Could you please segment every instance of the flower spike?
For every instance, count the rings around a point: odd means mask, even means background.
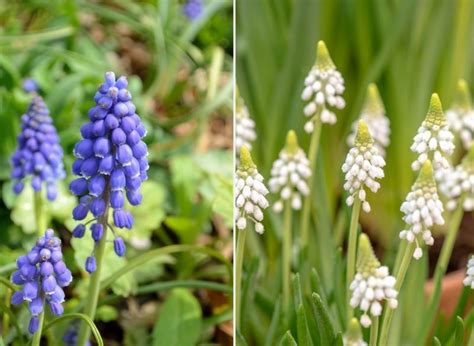
[[[57,181],[63,179],[65,175],[63,164],[63,151],[59,142],[60,140],[47,107],[43,100],[40,96],[34,96],[28,108],[28,112],[21,117],[22,129],[21,133],[17,136],[17,149],[11,158],[12,168],[11,176],[14,181],[13,190],[15,194],[20,194],[24,187],[24,182],[27,177],[31,177],[31,185],[34,191],[41,191],[43,187],[46,187],[47,198],[51,201],[55,200],[57,196]]]
[[[403,220],[407,223],[408,228],[400,232],[400,239],[406,239],[409,243],[416,242],[416,248],[413,255],[414,259],[420,259],[423,253],[419,243],[421,240],[427,245],[432,246],[434,243],[434,239],[432,236],[431,230],[434,225],[443,225],[444,221],[442,214],[444,210],[438,195],[436,183],[433,176],[433,168],[430,161],[426,160],[423,164],[417,179],[413,185],[405,200],[402,204],[400,210],[405,214]]]
[[[362,207],[365,212],[370,212],[370,205],[366,200],[366,194],[365,187],[369,188],[374,193],[378,191],[380,185],[376,180],[384,177],[383,167],[385,166],[385,161],[378,151],[371,136],[367,125],[362,118],[358,123],[358,130],[355,139],[355,145],[350,150],[342,167],[342,170],[345,174],[345,181],[344,188],[350,194],[346,201],[350,207],[354,202],[355,198],[359,198],[362,202]]]
[[[242,230],[247,227],[247,220],[253,221],[255,225],[255,231],[261,235],[264,231],[264,227],[262,223],[263,219],[263,210],[267,208],[269,204],[265,196],[269,192],[263,183],[263,176],[258,172],[257,168],[252,159],[250,152],[245,145],[240,148],[240,163],[237,170],[235,184],[236,196],[235,205],[236,225],[238,229]]]
[[[303,101],[308,102],[304,108],[304,115],[310,118],[305,124],[304,128],[307,133],[312,133],[314,129],[316,121],[324,123],[334,124],[336,121],[336,115],[327,108],[332,107],[340,109],[345,108],[345,102],[341,95],[344,93],[344,80],[340,73],[336,68],[331,58],[327,48],[323,41],[319,41],[317,46],[316,61],[312,68],[305,79],[304,84],[304,89],[301,96]]]
[[[359,238],[357,265],[357,272],[353,281],[350,286],[352,293],[350,304],[353,308],[359,307],[363,313],[360,320],[361,325],[366,328],[371,325],[372,321],[369,315],[376,317],[380,316],[382,312],[382,305],[385,300],[388,304],[388,308],[395,309],[398,305],[397,297],[398,293],[395,287],[396,281],[394,277],[389,275],[389,269],[385,266],[381,266],[374,253],[368,237],[362,233]]]
[[[70,270],[66,266],[62,259],[63,257],[61,246],[61,240],[54,236],[54,230],[48,229],[43,236],[38,239],[35,245],[26,256],[20,256],[17,260],[17,270],[12,274],[11,281],[15,284],[24,287],[12,295],[11,301],[13,305],[18,305],[24,302],[28,303],[29,310],[32,316],[29,325],[29,332],[32,334],[36,333],[39,328],[39,315],[43,313],[45,304],[47,304],[53,314],[58,316],[63,314],[64,309],[62,304],[65,300],[65,295],[63,288],[69,285],[72,280],[72,275]]]
[[[454,136],[450,131],[445,117],[443,112],[441,103],[438,95],[434,93],[431,98],[429,109],[426,117],[418,131],[411,148],[412,151],[418,154],[417,158],[412,164],[412,170],[419,170],[424,162],[429,159],[433,161],[433,168],[436,170],[449,168],[449,163],[447,159],[454,151],[454,146],[453,142]]]
[[[365,103],[359,118],[365,121],[371,135],[374,140],[374,144],[383,158],[385,155],[385,150],[390,142],[389,135],[390,137],[390,122],[385,113],[385,108],[376,85],[372,83],[368,87]],[[348,139],[348,143],[351,148],[354,144],[358,126],[358,121],[353,123],[352,127],[352,131]]]
[[[474,141],[473,142],[474,134],[474,111],[472,104],[469,88],[465,80],[461,80],[458,81],[455,99],[451,108],[446,113],[447,120],[449,124],[450,129],[459,136],[465,149],[468,150]]]
[[[282,212],[284,205],[284,201],[291,200],[291,207],[296,210],[301,209],[302,203],[301,196],[306,196],[309,194],[308,179],[311,175],[310,163],[304,151],[299,147],[296,134],[292,129],[288,133],[285,148],[280,152],[279,157],[272,165],[271,178],[269,181],[270,190],[275,193],[279,193],[280,199],[274,204],[273,209],[277,212]]]
[[[140,191],[141,183],[147,179],[148,161],[148,149],[143,139],[146,135],[146,130],[132,100],[132,94],[127,90],[128,82],[125,76],[116,78],[114,72],[106,72],[104,79],[104,83],[100,85],[94,97],[96,105],[89,110],[89,120],[81,128],[82,139],[76,143],[73,153],[76,159],[72,167],[73,173],[79,177],[70,183],[70,191],[79,198],[79,204],[73,209],[73,218],[78,221],[83,221],[90,212],[97,220],[107,214],[109,209],[113,209],[113,223],[115,227],[132,229],[134,221],[133,216],[125,207],[125,197],[132,206],[141,205],[142,197]],[[103,221],[99,223],[94,223],[90,226],[92,237],[97,245],[106,233],[108,225]],[[114,248],[117,256],[123,256],[125,252],[125,246],[122,239],[115,233]],[[96,262],[93,254],[86,260],[86,270],[91,273],[96,270]],[[73,231],[73,236],[80,237],[84,236],[85,226],[80,224]]]

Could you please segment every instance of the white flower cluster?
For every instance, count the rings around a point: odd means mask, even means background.
[[[422,239],[426,245],[432,246],[434,243],[434,238],[432,237],[431,228],[435,225],[444,225],[444,220],[442,214],[444,210],[442,203],[439,198],[437,191],[436,183],[433,177],[433,170],[430,160],[425,161],[417,179],[401,206],[401,210],[404,214],[403,219],[409,228],[400,232],[400,239],[406,239],[409,243],[416,242],[416,248],[413,255],[414,259],[420,259],[423,254],[421,247],[420,248],[419,243]]]
[[[357,134],[355,140],[355,145],[349,152],[341,169],[345,174],[345,181],[344,188],[350,194],[346,201],[349,206],[353,204],[356,198],[360,199],[362,203],[362,207],[365,212],[370,212],[370,205],[366,199],[366,195],[365,186],[375,193],[380,187],[380,183],[375,180],[384,177],[383,167],[385,166],[385,160],[379,153],[370,134],[367,126],[364,120],[359,120]]]
[[[460,164],[454,168],[447,169],[442,171],[436,176],[439,183],[439,188],[442,194],[446,196],[449,199],[445,207],[449,210],[454,210],[460,201],[462,202],[464,210],[468,212],[474,210],[474,144],[472,144],[471,148],[466,156]]]
[[[307,181],[311,174],[311,170],[309,161],[306,156],[305,152],[298,146],[297,139],[293,130],[288,133],[286,147],[280,152],[279,157],[273,164],[271,172],[271,178],[269,181],[270,190],[274,193],[279,193],[281,198],[273,205],[273,209],[277,212],[282,212],[284,205],[284,201],[290,200],[292,209],[300,210],[302,205],[302,200],[301,196],[306,196],[310,193]]]
[[[311,118],[306,123],[304,128],[307,133],[312,133],[314,129],[314,125],[315,121],[320,121],[324,123],[334,124],[337,120],[335,114],[328,109],[329,106],[341,109],[345,107],[345,102],[341,95],[345,90],[343,77],[336,68],[323,41],[318,42],[316,62],[310,71],[304,82],[305,86],[301,96],[304,101],[308,102],[304,108],[304,115]]]
[[[390,143],[390,122],[385,113],[385,109],[377,88],[375,84],[370,84],[368,88],[367,95],[364,107],[360,117],[362,119],[366,122],[370,133],[374,140],[374,144],[381,156],[385,157],[385,149]],[[351,148],[354,144],[356,136],[358,122],[354,122],[352,125],[352,131],[348,138],[348,144]]]
[[[424,162],[429,159],[433,162],[434,170],[445,169],[449,168],[449,162],[446,157],[451,155],[454,150],[454,146],[453,142],[454,136],[450,131],[442,109],[441,103],[437,94],[433,94],[431,100],[427,116],[423,122],[414,138],[414,142],[410,149],[418,154],[417,158],[412,164],[412,170],[419,170]]]
[[[359,238],[359,243],[357,272],[350,286],[352,293],[350,304],[353,308],[359,307],[363,313],[360,319],[361,325],[366,328],[370,326],[372,321],[369,315],[376,317],[380,316],[383,310],[382,303],[387,302],[389,308],[394,309],[399,305],[397,300],[398,292],[395,288],[396,279],[389,274],[389,269],[385,266],[380,266],[380,262],[376,258],[368,238],[364,233]]]
[[[463,79],[458,82],[456,100],[452,108],[446,112],[446,116],[450,129],[454,132],[458,134],[465,149],[468,150],[472,145],[474,138],[474,110],[472,106],[469,90],[467,84]]]
[[[245,145],[250,151],[252,147],[251,143],[257,138],[255,130],[255,122],[250,118],[248,110],[242,100],[240,99],[241,105],[237,107],[236,112],[235,142],[236,152],[239,153],[241,147]]]
[[[471,257],[468,261],[467,265],[466,276],[463,282],[465,286],[471,287],[471,289],[474,289],[474,256],[471,256]]]
[[[263,176],[258,171],[254,163],[246,146],[241,147],[240,162],[236,175],[235,192],[236,193],[235,208],[236,225],[238,229],[242,230],[247,227],[247,220],[253,221],[255,225],[255,231],[261,234],[265,231],[262,223],[263,219],[263,210],[267,208],[269,204],[265,196],[269,192],[263,182]]]

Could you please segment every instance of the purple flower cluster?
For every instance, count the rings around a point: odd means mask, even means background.
[[[82,139],[75,145],[74,152],[76,159],[73,165],[73,173],[80,177],[71,182],[70,187],[71,192],[80,197],[79,204],[73,209],[73,218],[80,221],[85,219],[89,212],[97,219],[107,214],[109,206],[113,209],[113,219],[115,227],[131,229],[134,221],[132,214],[124,209],[125,197],[131,205],[139,205],[143,199],[140,190],[141,183],[147,179],[148,161],[147,157],[148,153],[147,146],[141,139],[146,135],[146,130],[139,116],[135,113],[136,108],[131,100],[132,96],[127,89],[128,82],[125,77],[115,78],[114,72],[106,72],[105,81],[100,87],[94,98],[96,106],[90,109],[89,114],[90,121],[81,127]],[[91,224],[90,228],[93,240],[97,243],[103,236],[105,222]],[[125,252],[125,245],[122,238],[116,237],[114,241],[114,249],[118,256],[123,256]],[[83,237],[86,229],[85,224],[79,224],[73,231],[73,236],[79,238]],[[95,258],[91,255],[86,262],[86,271],[91,272],[95,271]]]
[[[203,11],[203,5],[202,0],[189,0],[182,6],[182,10],[185,16],[190,20],[195,20],[200,17]]]
[[[62,288],[68,286],[72,280],[72,274],[63,261],[60,238],[54,237],[54,232],[51,228],[45,231],[45,236],[41,237],[37,240],[36,244],[27,255],[21,256],[17,259],[17,270],[12,275],[11,281],[17,285],[21,285],[22,289],[13,294],[11,300],[12,304],[17,305],[25,301],[28,302],[28,308],[32,315],[29,325],[29,331],[32,335],[39,329],[39,316],[43,311],[45,302],[48,304],[52,313],[57,316],[62,315],[64,310],[61,303],[65,301],[65,294]]]
[[[24,178],[31,176],[31,185],[35,191],[41,191],[43,182],[46,184],[47,198],[52,201],[56,199],[57,195],[57,191],[56,180],[64,178],[65,174],[62,160],[63,152],[59,142],[59,137],[54,126],[47,107],[43,100],[40,96],[35,96],[30,103],[27,113],[22,116],[21,121],[21,132],[17,138],[17,149],[11,158],[12,166],[12,171],[11,176],[14,181],[13,191],[18,194],[24,189]]]

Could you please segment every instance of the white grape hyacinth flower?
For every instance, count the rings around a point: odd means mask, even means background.
[[[271,178],[269,181],[269,187],[271,192],[279,194],[279,199],[273,204],[273,208],[277,213],[283,210],[285,201],[290,201],[291,207],[295,210],[300,210],[302,206],[302,196],[306,196],[310,193],[308,183],[308,179],[311,175],[311,170],[309,161],[304,151],[299,146],[295,132],[291,130],[288,134],[285,148],[280,152],[279,157],[273,164],[271,171]]]
[[[355,277],[350,286],[352,294],[350,301],[350,305],[354,308],[359,308],[362,312],[360,322],[363,327],[368,328],[372,323],[371,317],[379,317],[382,313],[384,301],[391,310],[397,308],[398,304],[397,296],[398,292],[395,287],[396,279],[389,274],[389,269],[385,266],[381,266],[374,253],[368,237],[362,233],[359,238],[357,265],[357,271]]]
[[[349,151],[341,170],[345,173],[345,180],[344,189],[349,192],[349,196],[346,201],[348,206],[352,206],[356,198],[362,202],[362,209],[366,212],[370,212],[371,208],[369,203],[366,199],[366,192],[365,187],[375,193],[380,187],[380,183],[375,181],[384,177],[383,167],[385,166],[385,161],[376,148],[365,121],[361,119],[358,123],[358,128],[353,147]]]
[[[242,98],[238,98],[237,102],[236,111],[235,143],[236,153],[240,153],[240,148],[245,145],[249,150],[253,149],[251,143],[256,140],[257,136],[255,130],[255,123],[253,119],[251,119],[247,108]]]
[[[358,322],[357,318],[353,317],[350,321],[347,328],[347,331],[343,337],[343,346],[367,346],[368,344],[364,341],[362,332],[359,321]]]
[[[437,176],[437,180],[439,183],[440,192],[447,197],[448,201],[446,204],[446,209],[450,210],[454,210],[460,202],[466,212],[474,211],[474,142],[462,162],[456,167],[441,171]]]
[[[470,289],[474,289],[474,256],[471,256],[469,260],[468,261],[467,266],[465,279],[463,280],[463,284],[466,286],[472,288]]]
[[[450,129],[459,136],[463,145],[467,151],[473,143],[474,137],[474,110],[472,107],[470,92],[466,81],[460,80],[457,85],[457,91],[454,104],[450,109],[446,111],[446,116]]]
[[[263,212],[269,205],[266,196],[269,192],[263,182],[263,176],[259,173],[255,164],[254,164],[247,146],[242,146],[240,150],[240,162],[236,173],[235,190],[236,195],[235,204],[235,211],[236,225],[237,229],[242,230],[246,228],[249,220],[253,222],[255,226],[255,231],[261,235],[264,231],[264,227],[262,223],[264,217]]]
[[[433,168],[430,160],[426,160],[423,164],[417,179],[401,206],[401,210],[404,214],[403,218],[408,228],[400,232],[400,238],[412,243],[414,242],[416,246],[413,256],[417,260],[422,257],[423,252],[420,246],[420,241],[429,246],[431,246],[435,243],[431,231],[434,225],[444,225],[444,220],[442,214],[444,210],[443,205],[438,196],[436,183],[433,176]]]
[[[376,85],[372,83],[368,86],[366,100],[362,111],[359,118],[364,120],[374,141],[374,145],[378,150],[379,154],[384,157],[387,146],[390,144],[390,122],[386,115],[385,108]],[[352,124],[352,131],[348,138],[348,144],[350,147],[354,146],[358,123],[357,121]]]
[[[424,162],[429,159],[432,163],[435,170],[445,169],[449,168],[449,162],[447,158],[453,153],[455,147],[453,142],[454,136],[450,131],[445,117],[442,108],[440,100],[436,93],[432,95],[428,112],[426,117],[414,138],[414,141],[410,149],[418,155],[417,159],[412,163],[412,169],[416,171],[420,169]]]
[[[342,110],[345,106],[345,102],[342,96],[345,89],[344,80],[341,74],[337,69],[331,58],[324,41],[319,41],[317,47],[316,62],[305,79],[304,84],[304,89],[301,96],[302,100],[306,102],[304,109],[304,115],[309,118],[304,127],[305,132],[310,133],[314,131],[316,121],[323,123],[334,124],[337,120],[335,113],[328,109],[331,107]]]

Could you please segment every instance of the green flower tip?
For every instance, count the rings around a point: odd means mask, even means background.
[[[335,65],[332,60],[328,50],[325,43],[322,40],[318,42],[317,47],[316,58],[316,62],[315,64],[317,69],[324,71],[335,69]]]
[[[240,169],[247,171],[256,167],[252,159],[250,152],[247,147],[248,146],[243,145],[240,150]]]
[[[358,319],[354,317],[349,321],[348,328],[347,327],[346,337],[348,341],[355,342],[362,340],[362,332],[360,324]]]
[[[423,164],[418,177],[417,182],[422,183],[430,183],[434,184],[433,168],[430,160],[426,160]]]
[[[368,113],[369,114],[379,115],[383,113],[385,113],[385,109],[377,87],[374,83],[370,83],[367,89],[367,91],[366,98],[364,106],[364,111]]]
[[[363,119],[360,119],[358,123],[358,127],[356,136],[355,141],[356,146],[360,147],[362,146],[367,147],[373,144],[373,139],[369,131],[368,127],[366,123]]]
[[[286,150],[288,154],[293,155],[298,151],[299,147],[297,138],[296,133],[292,130],[290,130],[287,135],[286,144]]]
[[[370,240],[366,234],[361,233],[359,237],[358,251],[357,258],[357,271],[362,274],[367,276],[372,274],[374,270],[380,267],[380,263],[376,257],[373,250]]]
[[[462,79],[458,81],[457,86],[456,93],[453,104],[455,108],[468,109],[470,109],[472,105],[471,97],[470,95],[470,91],[467,82],[463,79]]]
[[[433,93],[431,97],[430,104],[427,115],[425,120],[428,124],[432,126],[436,125],[438,126],[442,126],[446,125],[446,119],[444,114],[442,108],[441,102],[437,93]]]

